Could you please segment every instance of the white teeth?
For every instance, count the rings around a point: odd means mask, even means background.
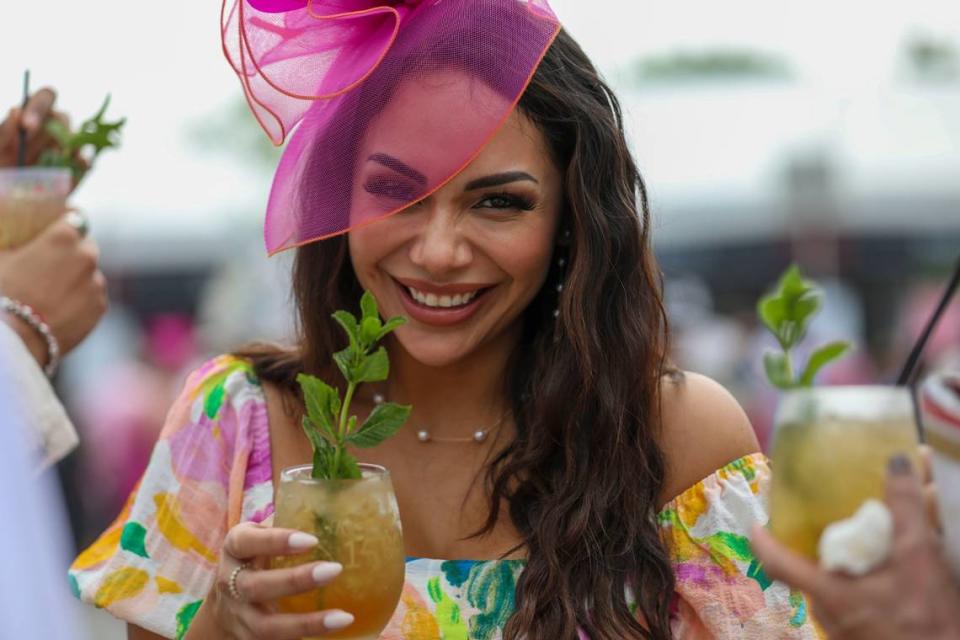
[[[425,293],[408,286],[408,291],[413,298],[419,303],[425,306],[437,308],[447,308],[458,307],[466,304],[473,300],[477,295],[479,290],[468,293],[451,295],[438,295],[430,293]]]

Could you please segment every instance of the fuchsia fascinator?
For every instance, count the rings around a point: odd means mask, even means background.
[[[429,195],[462,170],[481,150],[514,108],[561,26],[545,0],[223,0],[221,27],[225,54],[240,79],[254,115],[274,143],[280,146],[295,127],[278,166],[268,203],[265,226],[266,247],[270,254],[345,232],[398,211]]]

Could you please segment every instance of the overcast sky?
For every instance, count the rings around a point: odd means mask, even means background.
[[[167,228],[173,223],[195,223],[198,216],[241,215],[255,220],[267,193],[268,179],[227,157],[199,153],[189,142],[190,129],[219,113],[239,95],[238,83],[222,56],[218,38],[219,0],[172,0],[150,3],[121,0],[57,0],[41,2],[7,0],[0,25],[0,105],[18,102],[22,70],[29,66],[36,85],[49,84],[59,88],[60,105],[80,118],[93,112],[106,92],[114,94],[111,113],[129,117],[123,150],[106,156],[76,198],[77,203],[116,227],[129,223]],[[615,84],[622,83],[624,66],[640,56],[682,50],[695,51],[719,46],[746,47],[783,57],[803,82],[825,90],[881,90],[895,81],[903,44],[913,33],[948,39],[960,46],[960,3],[955,0],[923,0],[879,2],[875,0],[758,0],[645,2],[640,0],[554,0],[553,5],[563,22]]]

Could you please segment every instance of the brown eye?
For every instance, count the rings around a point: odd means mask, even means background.
[[[533,204],[527,199],[509,194],[496,194],[488,196],[479,202],[477,206],[481,208],[500,210],[518,210],[527,211],[533,209]]]

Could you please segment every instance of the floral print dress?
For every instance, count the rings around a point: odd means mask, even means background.
[[[205,364],[188,378],[185,389],[173,405],[145,473],[116,520],[95,543],[77,557],[68,575],[76,596],[131,623],[168,638],[182,638],[214,580],[220,545],[229,528],[242,521],[262,521],[274,512],[269,432],[265,395],[248,361],[223,355]],[[756,453],[724,466],[674,499],[658,514],[662,535],[673,561],[676,583],[672,621],[673,637],[683,640],[718,639],[818,638],[820,633],[808,617],[804,597],[780,583],[770,581],[751,554],[746,535],[753,522],[767,522],[765,503],[770,477],[768,461]],[[514,607],[515,584],[524,566],[523,560],[480,561],[408,559],[405,585],[398,608],[380,640],[497,640]]]

